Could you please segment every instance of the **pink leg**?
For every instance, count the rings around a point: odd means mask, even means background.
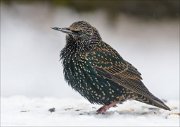
[[[116,104],[120,102],[115,101],[109,104],[110,105],[105,105],[100,108],[97,110],[97,114],[104,114],[108,109],[112,107],[116,107]]]

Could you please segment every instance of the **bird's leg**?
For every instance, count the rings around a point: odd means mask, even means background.
[[[108,109],[112,107],[116,107],[116,104],[120,102],[117,101],[115,101],[109,104],[110,105],[105,105],[100,108],[97,110],[97,114],[104,114]]]

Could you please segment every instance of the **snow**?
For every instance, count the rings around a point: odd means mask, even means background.
[[[87,100],[83,99],[67,98],[52,98],[48,97],[38,98],[37,97],[33,98],[22,96],[13,96],[9,97],[1,97],[1,125],[4,126],[63,126],[110,126],[152,126],[179,126],[179,101],[171,100],[166,103],[173,111],[168,111],[138,102],[134,101],[128,101],[122,104],[118,105],[118,107],[111,108],[107,113],[103,114],[96,114],[96,111],[101,105],[90,104]],[[49,111],[50,108],[55,108],[54,112]]]

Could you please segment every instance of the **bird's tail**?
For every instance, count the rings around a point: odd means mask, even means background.
[[[170,108],[161,101],[161,100],[154,96],[154,97],[150,99],[145,97],[141,95],[138,95],[139,97],[135,99],[135,100],[148,104],[158,107],[163,109],[171,111],[170,110]]]

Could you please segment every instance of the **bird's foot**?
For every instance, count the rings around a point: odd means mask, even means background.
[[[100,108],[97,110],[97,114],[104,114],[109,108],[114,107],[118,107],[115,105],[119,102],[115,101],[109,104],[110,105],[105,105]]]

